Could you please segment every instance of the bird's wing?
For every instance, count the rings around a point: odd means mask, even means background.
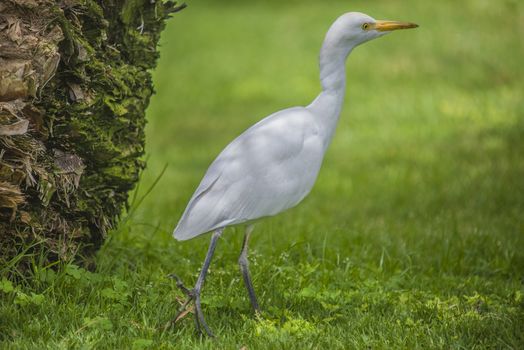
[[[304,108],[298,107],[278,112],[262,120],[247,130],[229,144],[219,155],[210,166],[200,184],[190,200],[174,232],[174,237],[180,240],[188,239],[217,228],[239,223],[273,214],[295,204],[292,197],[299,196],[293,179],[294,161],[302,152],[310,134],[315,134],[315,124],[309,111]],[[276,204],[272,199],[276,194],[285,199]],[[289,197],[286,203],[286,191],[290,192]]]

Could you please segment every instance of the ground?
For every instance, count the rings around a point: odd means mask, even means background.
[[[345,1],[302,1],[284,2],[190,1],[188,9],[172,20],[162,38],[161,59],[155,74],[156,94],[149,108],[147,138],[148,164],[130,211],[99,253],[97,270],[90,273],[72,264],[55,270],[39,266],[36,256],[33,277],[14,283],[1,278],[10,267],[0,269],[0,347],[5,348],[109,348],[223,349],[386,348],[524,348],[524,136],[523,67],[524,4],[518,1],[441,1],[437,2]],[[167,275],[175,272],[189,285],[193,284],[207,249],[209,235],[185,242],[174,241],[170,235],[186,204],[211,161],[226,144],[254,122],[279,109],[309,103],[319,91],[317,57],[322,38],[330,23],[340,14],[355,9],[383,19],[409,20],[421,25],[415,30],[398,32],[357,48],[348,60],[348,92],[340,123],[314,190],[301,205],[281,215],[257,223],[251,245],[251,268],[263,313],[259,320],[254,318],[236,265],[241,242],[241,228],[228,229],[220,240],[203,294],[204,311],[217,339],[211,340],[197,336],[190,316],[170,330],[163,327],[174,316],[181,294]]]

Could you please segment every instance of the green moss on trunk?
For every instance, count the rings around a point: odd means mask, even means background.
[[[12,0],[1,5],[4,16],[0,19],[0,44],[12,45],[12,51],[0,53],[0,60],[13,66],[11,70],[0,69],[4,84],[0,88],[0,143],[3,155],[0,162],[0,259],[7,260],[36,239],[52,259],[68,259],[74,256],[87,257],[100,246],[108,230],[114,226],[145,163],[141,158],[144,152],[145,109],[153,92],[150,70],[155,66],[158,57],[157,44],[168,15],[182,8],[171,2],[143,0],[74,0],[54,2]],[[14,123],[27,120],[29,128],[13,135]],[[35,74],[18,74],[17,66],[31,69]],[[36,24],[40,34],[34,34]],[[24,44],[24,51],[17,53]]]

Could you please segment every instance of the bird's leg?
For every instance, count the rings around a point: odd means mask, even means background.
[[[247,289],[251,304],[256,314],[260,314],[261,311],[257,300],[251,279],[249,270],[248,251],[248,245],[249,239],[254,227],[253,225],[248,225],[246,228],[244,238],[240,255],[238,261],[245,285]]]
[[[202,333],[202,327],[208,336],[213,337],[214,335],[205,321],[201,306],[201,302],[200,295],[210,263],[216,247],[217,242],[222,233],[223,228],[217,230],[213,233],[206,257],[200,273],[194,288],[190,290],[185,287],[177,277],[177,285],[188,297],[188,299],[182,306],[174,320],[176,322],[192,300],[195,304],[195,322],[198,331]]]

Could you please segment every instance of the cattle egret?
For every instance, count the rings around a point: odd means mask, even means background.
[[[342,107],[345,93],[345,60],[356,46],[399,29],[416,28],[414,23],[376,20],[362,13],[351,12],[342,15],[332,24],[325,37],[320,53],[320,78],[322,90],[312,103],[305,107],[294,107],[277,112],[263,119],[248,129],[230,143],[213,162],[190,200],[173,234],[177,240],[187,240],[208,232],[213,231],[208,251],[195,287],[191,290],[185,287],[177,276],[177,286],[187,294],[188,300],[183,304],[174,322],[187,312],[188,305],[193,301],[197,329],[202,333],[202,329],[210,336],[214,336],[205,321],[201,306],[200,294],[217,242],[225,227],[243,223],[247,224],[239,261],[240,268],[253,309],[256,313],[260,311],[249,273],[247,252],[249,239],[253,228],[253,220],[277,214],[298,204],[312,189],[320,169],[324,155],[332,139]]]

